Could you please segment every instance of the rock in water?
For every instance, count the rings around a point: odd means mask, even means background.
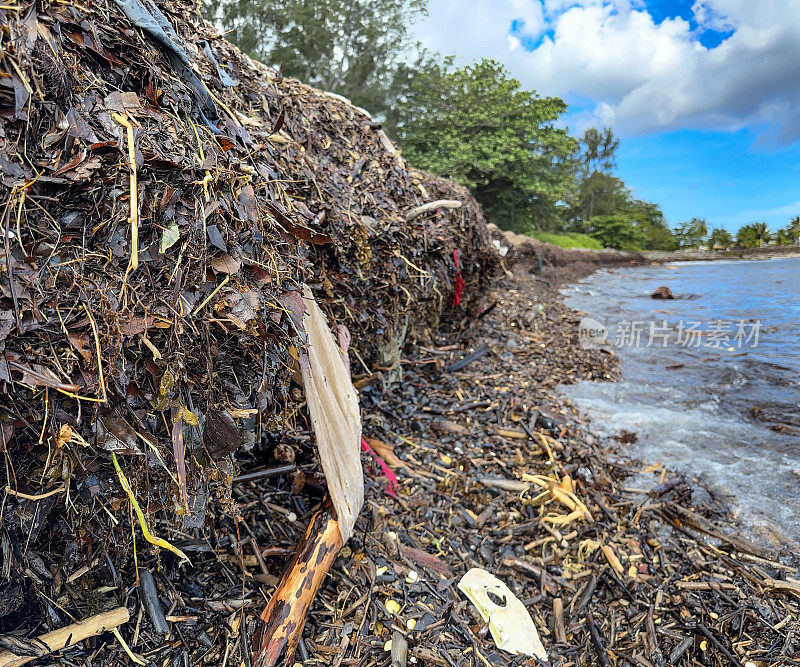
[[[664,299],[666,300],[675,299],[674,295],[670,288],[666,286],[659,286],[651,295],[651,299]]]

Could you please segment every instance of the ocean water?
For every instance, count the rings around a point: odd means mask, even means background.
[[[800,257],[769,260],[679,263],[675,265],[602,271],[561,291],[567,304],[595,321],[584,324],[586,342],[600,343],[607,328],[606,346],[614,348],[622,363],[621,383],[582,383],[562,388],[565,395],[594,422],[595,427],[611,435],[625,430],[637,433],[639,441],[628,446],[630,454],[700,477],[711,489],[727,496],[753,538],[779,534],[800,545]],[[676,300],[652,300],[649,294],[664,284],[676,295]]]

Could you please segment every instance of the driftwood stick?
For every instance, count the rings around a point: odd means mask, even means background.
[[[48,647],[50,653],[55,652],[76,644],[90,637],[96,636],[116,628],[129,620],[128,608],[120,607],[109,611],[90,617],[79,622],[39,636],[37,640]],[[2,651],[0,655],[0,667],[17,667],[31,662],[41,656],[19,656],[9,651]]]
[[[285,664],[291,664],[294,653],[301,637],[307,614],[323,581],[343,545],[340,529],[332,507],[328,502],[313,516],[309,525],[282,577],[273,596],[261,615],[262,622],[253,639],[253,667],[274,667],[285,653]]]
[[[560,598],[554,598],[553,603],[554,625],[554,630],[557,643],[566,643],[566,634],[563,610],[563,600]]]
[[[423,214],[440,208],[451,209],[456,209],[462,207],[462,202],[455,200],[440,200],[431,202],[412,209],[406,216],[407,221]]]

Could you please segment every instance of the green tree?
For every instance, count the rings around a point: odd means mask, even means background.
[[[591,174],[596,172],[610,174],[616,167],[616,152],[620,144],[619,139],[615,137],[612,129],[607,127],[602,130],[591,128],[586,129],[580,139],[581,157],[584,173]]]
[[[677,249],[678,241],[667,223],[659,206],[653,203],[637,200],[629,200],[626,205],[629,218],[637,229],[639,243],[644,250],[654,250],[671,251]]]
[[[641,251],[644,244],[644,235],[629,212],[622,211],[614,214],[593,216],[586,222],[586,233],[601,242],[604,247],[628,251]]]
[[[711,233],[709,239],[709,245],[712,249],[715,247],[730,247],[733,243],[733,237],[725,228],[714,228]]]
[[[573,183],[571,160],[577,143],[565,130],[555,125],[568,106],[563,100],[553,97],[540,97],[536,92],[523,90],[519,81],[512,78],[500,63],[487,59],[462,68],[455,68],[451,57],[439,65],[427,68],[412,80],[409,92],[399,104],[398,115],[401,120],[397,131],[404,154],[411,164],[450,178],[468,186],[493,220],[505,228],[515,228],[521,231],[535,227],[548,229],[560,221],[559,202],[565,198]]]
[[[632,199],[616,212],[593,216],[584,226],[584,232],[601,242],[604,247],[628,251],[655,250],[676,250],[678,242],[665,220],[662,212],[656,204]]]
[[[570,203],[569,221],[572,226],[582,228],[589,219],[597,215],[614,215],[627,207],[631,194],[622,180],[610,174],[596,171],[586,174],[578,174]]]
[[[791,220],[785,229],[787,235],[791,243],[795,245],[800,245],[800,216],[797,216]]]
[[[379,3],[366,0],[218,0],[203,0],[206,13],[226,32],[228,37],[250,55],[268,65],[280,67],[284,75],[297,78],[328,91],[348,97],[352,102],[377,114],[384,114],[408,83],[408,71],[422,56],[409,31],[410,24],[426,12],[427,0],[384,0]]]
[[[702,244],[708,232],[707,224],[705,220],[693,217],[690,221],[678,224],[674,231],[675,235],[678,240],[680,248],[697,248]]]
[[[747,248],[752,248],[761,247],[769,244],[772,239],[772,236],[765,222],[756,222],[743,226],[738,230],[736,239],[739,246]]]
[[[580,167],[576,175],[577,197],[572,207],[577,207],[578,217],[585,221],[596,215],[609,215],[618,211],[628,195],[623,182],[612,175],[616,165],[616,152],[619,146],[619,140],[615,137],[611,128],[604,129],[588,128],[579,140],[579,150],[578,163]]]

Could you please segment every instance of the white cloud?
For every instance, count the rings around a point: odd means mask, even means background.
[[[525,22],[526,30],[541,31],[545,25],[541,4],[536,0],[429,0],[429,15],[415,26],[416,35],[425,47],[438,51],[445,55],[455,54],[464,64],[480,58],[492,58],[505,61],[507,54],[519,46],[519,41],[509,40],[511,22],[520,19]]]
[[[517,79],[543,93],[592,99],[594,122],[613,123],[623,134],[689,127],[731,130],[750,124],[769,124],[779,140],[792,141],[800,134],[800,0],[698,0],[693,7],[697,30],[733,31],[733,35],[714,48],[704,48],[689,22],[677,17],[656,24],[641,0],[431,0],[431,16],[419,26],[419,33],[426,45],[445,53],[456,53],[464,62],[487,56],[504,62]],[[525,51],[521,34],[510,35],[510,25],[514,19],[524,19],[524,34],[542,42],[534,51]]]

